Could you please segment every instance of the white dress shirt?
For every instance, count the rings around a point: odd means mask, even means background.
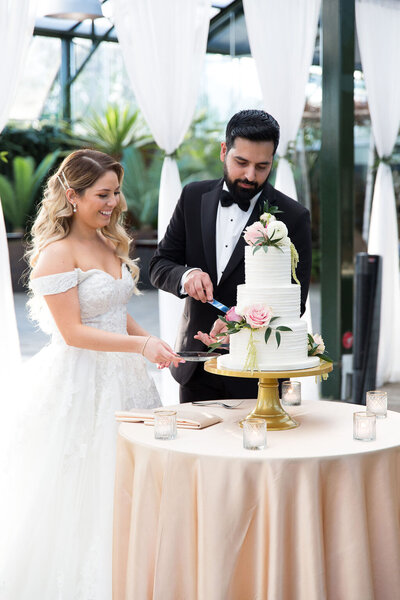
[[[251,199],[249,208],[245,213],[235,202],[230,206],[223,207],[219,201],[216,222],[216,253],[217,281],[219,282],[227,265],[237,243],[261,193],[261,190]],[[191,268],[182,275],[181,286],[181,293],[185,295],[184,285],[189,274],[194,270],[201,270],[197,268]],[[223,190],[229,191],[225,181],[223,185]]]

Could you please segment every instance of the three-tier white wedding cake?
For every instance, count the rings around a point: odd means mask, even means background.
[[[231,320],[237,320],[244,315],[248,324],[238,329],[237,333],[230,335],[230,348],[229,353],[218,358],[218,368],[237,370],[249,369],[248,355],[251,346],[254,360],[252,369],[267,371],[283,371],[310,368],[320,364],[317,356],[308,357],[307,323],[300,319],[300,285],[291,282],[291,252],[290,241],[287,237],[288,242],[284,245],[268,246],[266,253],[263,247],[255,250],[255,244],[245,247],[245,283],[237,287],[237,304],[234,309],[236,318]],[[250,314],[255,307],[263,310],[263,314],[267,314],[267,325],[263,327],[254,326]],[[265,336],[267,328],[269,336],[266,343]]]

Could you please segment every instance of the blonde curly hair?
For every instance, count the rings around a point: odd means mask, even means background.
[[[121,186],[124,172],[122,166],[110,156],[99,151],[88,149],[82,149],[74,152],[66,157],[56,172],[48,179],[41,204],[31,232],[32,238],[26,256],[31,268],[35,266],[41,251],[52,242],[65,238],[69,234],[73,215],[73,207],[66,197],[64,182],[68,181],[68,186],[74,190],[78,195],[82,195],[86,189],[94,185],[97,179],[109,171],[115,171]],[[139,268],[136,261],[129,257],[129,247],[132,240],[127,233],[123,225],[122,213],[127,209],[126,200],[121,192],[119,203],[113,211],[109,224],[100,230],[104,237],[111,241],[115,247],[116,254],[128,267],[136,284],[139,277]]]

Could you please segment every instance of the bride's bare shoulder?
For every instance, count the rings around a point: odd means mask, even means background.
[[[66,238],[52,242],[49,244],[40,252],[38,260],[31,273],[31,278],[33,279],[44,276],[72,271],[76,267],[72,243]]]

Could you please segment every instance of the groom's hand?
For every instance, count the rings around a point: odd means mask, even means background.
[[[190,273],[185,282],[184,287],[186,293],[191,297],[204,303],[213,299],[213,286],[210,277],[207,273],[200,270],[195,270]]]
[[[229,336],[227,335],[223,337],[216,334],[221,334],[225,332],[227,328],[225,324],[219,318],[214,324],[209,334],[203,333],[205,332],[198,331],[194,338],[201,341],[207,346],[209,346],[214,343],[218,342],[227,343],[229,340]]]

